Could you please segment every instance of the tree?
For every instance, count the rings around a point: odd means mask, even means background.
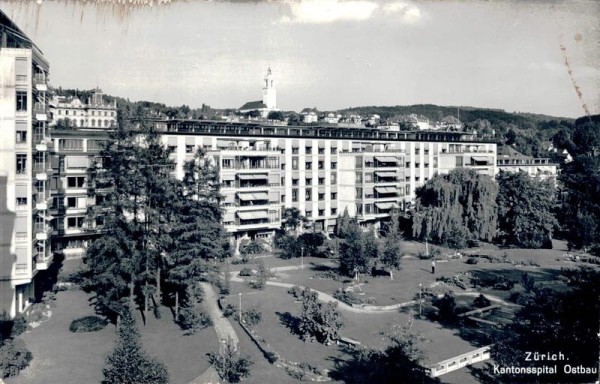
[[[499,236],[505,244],[528,248],[539,248],[551,245],[550,239],[553,229],[558,224],[553,213],[555,206],[555,189],[552,181],[532,178],[524,172],[514,173],[501,172],[497,176],[499,191],[497,198],[499,222]]]
[[[393,281],[393,269],[400,269],[401,253],[401,249],[400,242],[402,238],[400,230],[400,220],[398,210],[391,211],[391,217],[387,227],[386,236],[384,242],[380,260],[383,265],[388,269],[391,278]]]
[[[405,383],[424,383],[428,384],[439,383],[438,379],[430,377],[423,366],[423,352],[418,348],[419,336],[412,331],[410,324],[400,326],[396,325],[387,336],[390,340],[390,345],[383,349],[360,348],[353,353],[351,358],[338,364],[335,370],[332,374],[332,378],[351,384],[374,383],[388,384]]]
[[[340,273],[347,276],[353,276],[355,272],[366,274],[372,272],[372,268],[377,258],[377,251],[374,242],[374,233],[371,231],[367,233],[363,234],[358,224],[354,221],[352,221],[345,233],[345,237],[339,246],[339,255]]]
[[[267,116],[267,119],[270,120],[274,120],[283,121],[285,118],[284,114],[280,111],[270,111]]]
[[[294,232],[296,231],[297,227],[302,225],[308,222],[307,218],[303,216],[298,208],[294,207],[290,208],[286,208],[284,211],[282,220],[284,223],[284,228],[290,229]]]
[[[302,301],[302,308],[301,315],[298,326],[298,330],[301,336],[304,341],[317,341],[323,344],[328,345],[337,338],[338,332],[344,325],[340,319],[340,315],[337,309],[337,302],[319,303],[317,299],[317,293],[306,287],[301,295]]]
[[[179,296],[189,286],[195,286],[198,282],[208,279],[208,274],[217,272],[214,261],[222,260],[230,255],[230,248],[227,235],[222,223],[222,212],[219,205],[220,195],[219,190],[218,167],[206,154],[203,150],[199,149],[193,159],[185,164],[183,183],[178,195],[173,198],[179,202],[171,224],[171,238],[176,240],[172,242],[165,257],[166,279],[169,283],[175,296],[175,304],[177,309]]]
[[[347,232],[352,222],[355,222],[355,219],[349,216],[347,207],[345,207],[343,214],[338,217],[336,225],[335,232],[336,236],[340,238],[345,238]]]
[[[528,352],[542,352],[548,356],[565,356],[550,364],[558,366],[554,374],[541,374],[535,378],[541,382],[547,383],[584,382],[592,382],[597,379],[597,371],[592,373],[565,373],[565,366],[598,368],[598,329],[600,309],[600,284],[600,270],[589,268],[565,269],[561,272],[561,283],[553,287],[533,288],[532,295],[528,296],[524,304],[491,350],[492,357],[499,366],[523,366],[523,361]],[[532,379],[531,375],[515,375],[511,374],[497,375],[493,373],[493,367],[489,366],[487,371],[495,382],[518,383],[529,383]],[[533,368],[548,365],[548,361],[537,361],[533,360],[526,363]]]
[[[454,250],[458,252],[466,247],[469,236],[468,230],[465,227],[458,224],[453,224],[451,228],[447,232],[442,235],[442,241],[445,246]]]
[[[489,241],[496,237],[497,221],[497,210],[496,199],[498,191],[498,186],[490,177],[478,174],[475,170],[460,168],[452,171],[446,175],[436,175],[416,191],[416,203],[413,215],[413,235],[423,240],[428,238],[442,243],[444,234],[455,228],[465,228],[468,238]]]
[[[578,248],[593,246],[600,243],[600,204],[597,198],[600,194],[600,158],[584,155],[576,156],[573,162],[565,165],[559,179],[562,184],[560,212],[558,218],[568,240]]]
[[[108,384],[134,384],[138,383],[157,384],[164,384],[168,383],[168,372],[164,364],[153,357],[149,356],[143,349],[141,343],[140,336],[130,310],[125,309],[121,315],[117,330],[119,339],[112,353],[107,356],[104,370],[103,371],[104,378],[103,383]]]
[[[240,356],[240,353],[236,349],[231,340],[229,339],[221,353],[210,352],[207,355],[209,363],[213,366],[221,378],[229,383],[238,383],[244,378],[249,377],[250,373],[250,369],[253,364],[249,356]]]

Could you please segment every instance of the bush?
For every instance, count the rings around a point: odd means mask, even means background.
[[[270,351],[264,353],[265,357],[268,361],[269,363],[273,364],[279,360],[279,356],[276,352]]]
[[[27,367],[32,359],[32,354],[26,347],[22,339],[16,338],[18,339],[8,339],[0,348],[0,377],[5,378],[18,375],[20,371]]]
[[[11,319],[5,311],[0,315],[0,345],[3,340],[17,336],[25,332],[27,328],[27,320],[22,313]]]
[[[237,308],[230,304],[228,304],[223,308],[222,312],[224,316],[228,318],[238,313]]]
[[[179,312],[177,322],[180,327],[185,330],[187,335],[193,334],[197,331],[208,327],[212,325],[212,321],[208,315],[196,307],[183,307]]]
[[[73,320],[69,328],[70,331],[76,333],[89,332],[93,332],[101,330],[107,326],[108,321],[97,316],[87,316],[79,319]]]
[[[476,308],[482,308],[490,306],[491,304],[490,300],[486,298],[483,294],[480,294],[479,296],[475,298],[473,302],[473,306]]]
[[[250,375],[250,368],[253,364],[253,363],[248,356],[240,356],[238,352],[230,341],[223,350],[219,353],[212,352],[207,354],[208,361],[215,369],[222,379],[230,383],[237,383]]]
[[[252,268],[246,267],[239,272],[239,276],[252,276],[253,274]]]
[[[294,286],[288,289],[288,293],[295,297],[296,299],[300,299],[302,295],[303,289],[298,286]]]
[[[240,253],[244,255],[260,254],[266,251],[266,248],[262,240],[256,239],[251,241],[245,246],[240,250]]]
[[[466,260],[466,264],[474,265],[478,263],[479,260],[477,258],[471,257]]]
[[[452,294],[446,293],[443,297],[439,298],[435,298],[432,302],[433,306],[438,307],[438,316],[440,320],[450,322],[455,320],[457,312],[456,304],[456,300]]]
[[[242,313],[242,319],[245,324],[251,327],[256,325],[259,324],[262,319],[262,315],[260,311],[259,312],[256,308],[252,308],[248,310],[247,310]]]

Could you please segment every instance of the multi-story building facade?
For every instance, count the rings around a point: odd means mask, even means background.
[[[337,218],[345,209],[363,225],[376,225],[389,217],[392,208],[409,209],[415,198],[415,190],[436,174],[444,174],[455,168],[466,167],[491,177],[496,173],[496,143],[477,141],[474,135],[468,133],[419,131],[413,132],[396,132],[365,128],[359,129],[332,127],[301,127],[186,120],[167,120],[159,123],[164,143],[172,148],[178,178],[183,177],[183,164],[192,157],[197,147],[203,147],[219,164],[225,214],[224,223],[234,240],[250,237],[269,237],[280,227],[283,210],[295,206],[309,219],[316,231],[333,232]]]
[[[38,272],[47,269],[52,259],[51,244],[52,218],[49,214],[51,203],[48,175],[51,171],[49,148],[50,143],[47,91],[49,65],[40,50],[4,13],[0,12],[0,195],[0,311],[5,311],[11,316],[24,311],[35,295],[35,283]]]
[[[116,127],[117,117],[117,110],[116,101],[108,102],[104,100],[104,95],[98,87],[84,104],[79,98],[75,97],[55,96],[50,102],[50,109],[54,122],[62,121],[67,126],[66,122],[73,127],[92,129],[107,129]]]

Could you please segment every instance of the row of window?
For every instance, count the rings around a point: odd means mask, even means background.
[[[292,170],[299,170],[299,161],[298,157],[292,157]],[[324,170],[325,168],[325,161],[320,159],[317,163],[317,169],[320,170]],[[304,169],[307,170],[313,170],[313,162],[311,161],[307,161],[306,160]],[[333,169],[337,169],[337,162],[331,162],[330,165],[330,169],[335,170]]]
[[[111,110],[110,114],[108,111],[98,111],[98,116],[110,117],[114,117],[116,116],[116,112]],[[75,110],[71,111],[67,109],[68,110],[64,110],[64,114],[67,116],[72,115],[72,116],[76,116],[77,114]],[[58,110],[58,115],[62,115],[63,114],[63,110],[59,109]],[[96,116],[96,111],[91,111],[91,116]],[[85,117],[85,113],[82,111],[80,115]]]
[[[313,196],[312,189],[313,188],[308,187],[306,188],[305,189],[305,201],[311,201]],[[295,188],[291,189],[292,202],[298,202],[299,194],[299,189]],[[325,196],[326,194],[321,192],[317,194],[317,201],[323,201],[325,200]],[[330,199],[333,200],[337,200],[337,192],[331,192],[330,195]],[[281,202],[284,203],[285,201],[285,195],[281,195]]]
[[[305,154],[308,155],[313,154],[313,152],[312,147],[305,147]],[[324,155],[325,153],[325,148],[323,148],[319,147],[317,151],[318,155]],[[292,150],[292,154],[299,154],[299,148],[297,147],[293,147]],[[337,148],[331,148],[330,151],[331,154],[336,154],[338,153]]]
[[[337,182],[337,174],[335,173],[331,173],[330,176],[330,184],[336,184]],[[306,177],[305,180],[305,185],[307,186],[311,186],[312,184],[313,179],[310,177]],[[316,180],[318,180],[318,185],[322,186],[325,185],[325,179],[324,177],[320,177]],[[297,178],[292,178],[292,186],[298,186],[299,184],[299,179]],[[284,181],[285,180],[282,176],[281,180],[283,185],[285,184]]]

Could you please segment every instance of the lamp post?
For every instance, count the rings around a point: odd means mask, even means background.
[[[241,302],[242,297],[242,293],[241,292],[237,295],[239,295],[239,320],[241,324],[242,322],[242,300]]]
[[[419,318],[421,318],[422,314],[422,283],[419,283]]]
[[[301,269],[303,269],[304,263],[303,265],[304,250],[304,246],[302,246],[301,249]]]

